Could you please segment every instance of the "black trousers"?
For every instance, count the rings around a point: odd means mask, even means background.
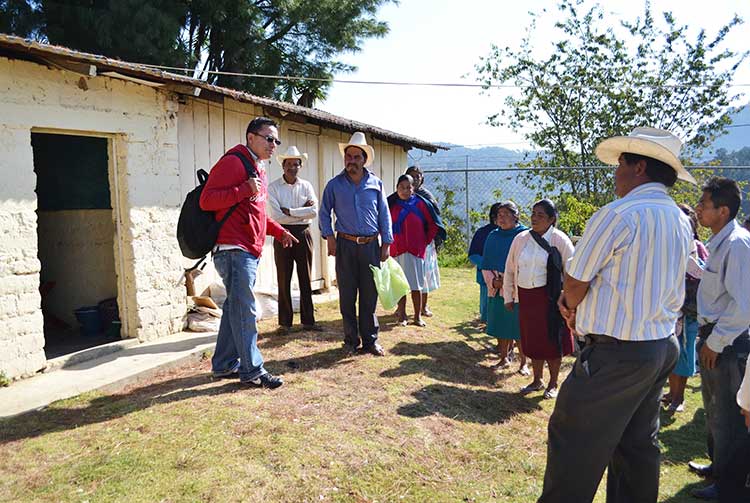
[[[285,249],[280,242],[274,240],[274,258],[277,272],[278,294],[278,324],[289,328],[293,323],[293,311],[291,293],[291,284],[293,269],[296,263],[297,275],[300,291],[300,316],[302,325],[313,325],[315,322],[310,275],[311,271],[313,254],[313,244],[311,235],[307,226],[295,225],[284,226],[299,242]]]
[[[719,490],[719,503],[727,503],[750,502],[750,433],[746,432],[743,438],[735,448],[734,453],[727,466],[722,477],[717,481]]]
[[[380,266],[380,246],[377,239],[365,244],[359,244],[341,237],[336,238],[336,271],[339,294],[340,310],[343,320],[345,338],[344,342],[356,347],[361,343],[363,347],[371,346],[377,341],[379,326],[375,313],[378,297],[370,265]],[[358,299],[358,310],[355,308]]]
[[[677,362],[679,347],[675,336],[655,341],[633,342],[590,342],[582,351],[561,387],[548,427],[548,453],[543,492],[538,501],[544,503],[583,503],[592,501],[605,469],[608,468],[607,503],[655,503],[658,496],[660,453],[657,438],[662,387]]]
[[[714,478],[720,481],[724,478],[726,472],[732,465],[731,460],[736,450],[748,434],[736,398],[737,393],[741,385],[745,370],[746,360],[746,353],[739,354],[734,346],[727,346],[718,356],[716,366],[712,369],[701,368],[701,389],[707,425],[709,454],[712,461],[712,470]],[[705,339],[699,339],[697,346],[698,352],[705,343]]]

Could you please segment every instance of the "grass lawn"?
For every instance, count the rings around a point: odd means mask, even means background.
[[[540,493],[546,458],[546,424],[554,404],[537,393],[523,399],[516,392],[528,379],[493,367],[498,362],[490,350],[495,344],[472,321],[478,313],[478,288],[469,269],[443,269],[441,289],[430,298],[435,315],[425,328],[394,326],[394,316],[380,312],[381,341],[388,354],[383,359],[367,355],[344,357],[340,349],[342,336],[337,302],[318,307],[318,318],[328,329],[324,334],[296,332],[288,336],[275,336],[273,321],[262,321],[260,346],[270,372],[283,374],[286,385],[274,391],[240,389],[235,382],[211,380],[209,360],[162,374],[149,383],[113,395],[89,394],[56,403],[45,410],[0,422],[0,501],[125,501],[408,502],[533,502]],[[663,455],[660,502],[694,502],[687,492],[701,481],[686,470],[686,462],[704,452],[704,420],[697,377],[688,382],[686,411],[673,417],[662,416]],[[571,358],[564,363],[563,376],[570,370]],[[601,487],[596,501],[605,501]]]

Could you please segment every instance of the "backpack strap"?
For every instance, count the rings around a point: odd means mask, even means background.
[[[258,172],[256,166],[247,159],[246,157],[239,153],[235,152],[230,152],[221,157],[233,156],[238,158],[242,163],[248,176],[248,179],[258,177]],[[220,225],[224,224],[239,205],[239,203],[234,204],[220,220]],[[200,171],[204,171],[200,169],[199,174],[200,178]]]
[[[232,156],[237,157],[242,163],[244,167],[249,178],[258,178],[259,174],[255,165],[243,155],[237,152],[229,152],[222,157]]]

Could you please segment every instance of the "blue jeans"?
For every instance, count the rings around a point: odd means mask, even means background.
[[[235,367],[239,358],[240,368],[240,381],[254,380],[267,372],[263,367],[263,359],[257,346],[257,335],[255,298],[253,292],[259,259],[245,250],[234,249],[216,253],[213,258],[215,267],[223,281],[228,295],[224,305],[216,346],[212,360],[212,368],[214,372],[226,371]]]

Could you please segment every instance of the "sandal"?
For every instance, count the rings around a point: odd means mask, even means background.
[[[543,397],[545,399],[553,399],[557,397],[558,395],[558,388],[556,387],[554,388],[549,388],[545,390]]]
[[[519,391],[521,395],[526,395],[530,393],[542,390],[545,386],[543,382],[542,383],[541,381],[537,384],[532,383],[524,387]]]
[[[424,308],[422,311],[421,315],[427,317],[431,317],[433,316],[433,312],[428,309],[430,308]]]
[[[497,363],[495,367],[499,369],[505,369],[509,367],[510,367],[511,363],[507,359],[503,359],[498,364]]]
[[[406,319],[402,319],[397,321],[397,325],[400,326],[404,327],[407,326],[408,323]]]
[[[524,367],[518,368],[520,369],[516,372],[522,376],[527,376],[531,375],[531,372],[527,365],[522,366]]]
[[[426,327],[426,323],[423,320],[419,319],[421,320],[414,321],[413,324],[420,327]]]
[[[675,402],[671,403],[667,409],[668,412],[671,413],[683,412],[684,410],[684,402],[678,403],[673,403]]]

